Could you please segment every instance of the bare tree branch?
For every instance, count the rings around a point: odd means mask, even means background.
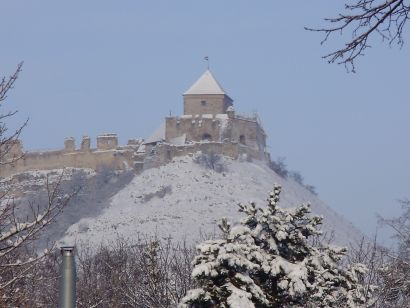
[[[0,179],[0,307],[22,307],[30,295],[26,292],[24,296],[18,291],[26,281],[33,279],[38,268],[47,258],[54,249],[53,245],[42,252],[37,251],[34,245],[35,241],[43,230],[52,223],[69,201],[78,191],[74,190],[65,195],[61,186],[64,175],[64,171],[59,178],[51,183],[47,179],[46,188],[49,197],[45,204],[40,205],[30,201],[25,204],[17,205],[14,192],[6,179]],[[9,133],[6,121],[15,115],[16,111],[0,113],[0,169],[19,161],[23,155],[15,149],[20,149],[19,136],[27,124],[27,120],[13,132]],[[14,73],[8,78],[3,77],[0,81],[0,108],[2,107],[8,93],[13,87],[22,68],[21,62]],[[17,194],[22,195],[23,191],[17,191]]]
[[[378,34],[383,41],[388,41],[389,45],[396,43],[401,47],[404,43],[403,36],[404,26],[409,18],[410,8],[410,4],[408,0],[355,0],[351,3],[345,4],[345,13],[340,13],[337,17],[331,18],[325,18],[326,22],[330,23],[330,27],[316,28],[305,27],[306,30],[318,32],[323,32],[325,36],[321,43],[325,43],[333,33],[337,33],[342,34],[346,31],[352,34],[352,39],[345,43],[344,47],[323,56],[330,63],[344,64],[347,70],[355,71],[355,61],[359,56],[363,56],[366,50],[371,47],[369,40],[374,34]]]

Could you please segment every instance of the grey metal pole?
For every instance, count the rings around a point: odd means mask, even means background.
[[[59,298],[59,308],[76,308],[76,274],[74,254],[74,248],[75,247],[71,246],[60,247],[63,260],[62,259],[62,263],[60,275]]]

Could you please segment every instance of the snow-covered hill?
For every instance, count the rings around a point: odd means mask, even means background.
[[[105,202],[99,202],[100,208],[92,215],[78,218],[66,231],[59,244],[71,244],[84,241],[96,244],[102,242],[114,240],[119,236],[133,238],[156,235],[160,238],[171,238],[177,241],[185,240],[192,244],[197,242],[202,238],[219,233],[217,224],[223,216],[236,223],[242,216],[238,211],[237,203],[255,201],[257,206],[264,206],[267,197],[275,182],[283,186],[280,205],[284,207],[293,207],[309,201],[312,205],[312,212],[325,217],[324,231],[334,230],[336,242],[345,244],[355,239],[359,239],[362,235],[353,225],[330,208],[314,195],[294,181],[281,178],[262,162],[256,161],[252,162],[224,159],[226,170],[219,173],[195,163],[192,157],[188,156],[176,159],[163,167],[146,170],[127,183]]]

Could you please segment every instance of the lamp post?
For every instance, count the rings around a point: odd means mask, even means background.
[[[76,274],[74,254],[74,246],[66,246],[60,248],[62,257],[62,262],[60,275],[59,288],[59,308],[76,308]]]

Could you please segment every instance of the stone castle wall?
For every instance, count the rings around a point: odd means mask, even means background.
[[[90,168],[96,170],[106,167],[120,170],[121,169],[125,169],[129,166],[132,166],[132,153],[129,151],[118,152],[120,151],[110,151],[102,152],[98,151],[90,152],[78,152],[67,153],[64,151],[51,151],[47,152],[40,152],[26,153],[23,157],[12,164],[3,166],[0,171],[0,177],[5,177],[15,173],[34,170],[44,170],[57,169],[69,167],[78,168]]]
[[[165,137],[144,144],[142,139],[130,140],[126,146],[119,146],[116,134],[105,134],[97,136],[97,148],[91,149],[91,141],[88,136],[84,136],[78,149],[76,148],[75,139],[71,137],[64,139],[64,149],[52,151],[23,153],[21,143],[17,140],[0,150],[0,160],[8,161],[12,163],[0,165],[0,177],[5,177],[16,173],[34,170],[43,170],[58,169],[67,167],[80,168],[90,168],[96,170],[107,168],[118,170],[126,170],[131,168],[138,172],[148,168],[155,167],[168,163],[175,157],[201,152],[218,154],[236,159],[242,156],[262,160],[271,161],[265,150],[266,146],[265,142],[266,136],[262,127],[256,116],[250,117],[235,115],[233,107],[229,107],[224,114],[213,114],[183,115],[179,117],[166,117]]]
[[[254,118],[249,117],[241,117],[237,116],[231,119],[230,124],[226,129],[226,134],[230,136],[232,142],[237,142],[252,149],[256,152],[263,154],[265,152],[266,144],[266,135],[258,121]]]
[[[66,138],[64,142],[64,149],[52,151],[38,152],[29,152],[25,153],[18,159],[8,164],[4,164],[0,166],[0,177],[6,177],[16,173],[34,170],[43,170],[58,169],[67,167],[82,168],[90,168],[96,170],[104,168],[109,168],[119,170],[124,170],[133,167],[133,156],[136,148],[139,144],[130,145],[123,147],[118,147],[118,142],[115,134],[101,135],[97,137],[97,149],[90,149],[90,140],[87,136],[83,138],[80,149],[75,149],[75,142],[74,138]],[[21,144],[19,142],[19,148],[13,151],[22,153]],[[6,157],[5,161],[10,160],[10,157]]]
[[[162,143],[152,147],[149,152],[147,151],[144,161],[143,169],[147,169],[160,166],[172,161],[172,158],[190,155],[200,152],[205,153],[211,153],[228,157],[234,159],[238,159],[242,157],[248,159],[256,159],[270,161],[270,157],[268,153],[265,153],[262,157],[259,152],[241,144],[229,142],[199,142],[185,145],[175,145],[166,143]]]
[[[25,153],[22,158],[10,164],[2,165],[0,171],[0,177],[3,178],[17,173],[36,170],[44,170],[59,169],[67,167],[80,168],[90,168],[97,171],[101,169],[106,168],[117,170],[124,170],[133,169],[138,173],[146,169],[157,167],[171,162],[173,158],[188,155],[192,155],[198,152],[208,153],[212,153],[229,157],[233,159],[238,159],[242,157],[248,159],[256,159],[270,161],[269,155],[237,142],[194,142],[189,144],[179,145],[171,144],[164,142],[156,144],[151,144],[143,145],[146,151],[142,152],[138,150],[142,144],[138,143],[106,150],[98,149],[85,150],[81,148],[72,150],[67,148],[61,150],[42,152],[33,152]]]

